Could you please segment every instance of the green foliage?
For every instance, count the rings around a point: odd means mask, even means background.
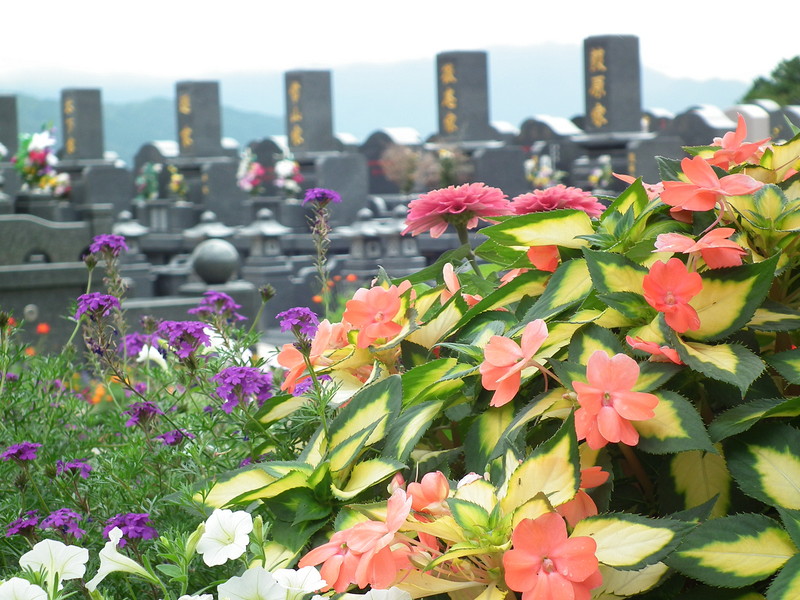
[[[782,61],[774,68],[769,77],[759,77],[754,80],[750,88],[740,101],[745,103],[760,99],[770,99],[783,106],[800,104],[800,56]]]

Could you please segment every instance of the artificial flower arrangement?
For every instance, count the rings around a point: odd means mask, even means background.
[[[418,598],[447,594],[454,600],[672,598],[794,598],[800,581],[800,495],[794,482],[800,469],[800,405],[794,392],[800,382],[798,254],[800,239],[800,135],[785,144],[747,143],[743,119],[735,130],[678,160],[659,158],[663,182],[648,185],[635,178],[620,196],[602,203],[582,190],[557,186],[508,199],[501,190],[476,183],[434,190],[409,203],[406,234],[440,236],[452,226],[464,243],[415,275],[396,281],[380,270],[373,285],[356,290],[336,323],[301,307],[279,314],[281,328],[297,336],[274,359],[274,368],[235,347],[236,306],[223,296],[209,296],[196,313],[203,320],[154,324],[124,356],[165,364],[142,378],[129,362],[113,371],[122,387],[137,391],[125,417],[150,440],[160,422],[203,415],[207,388],[216,387],[211,428],[177,429],[184,452],[212,452],[216,461],[248,453],[237,468],[205,470],[179,500],[197,516],[179,532],[160,536],[148,553],[120,551],[127,519],[107,521],[107,542],[84,582],[85,549],[35,546],[5,576],[10,598],[53,598],[82,589],[92,598],[118,598],[115,571],[127,573],[156,599],[215,599],[295,598],[312,592],[325,597]],[[93,360],[112,368],[122,295],[90,292],[80,298],[74,313]],[[2,458],[26,466],[42,447],[28,440],[8,447]],[[92,252],[111,263],[122,249],[121,239],[100,239]],[[294,569],[302,582],[276,589],[280,569]],[[240,439],[221,435],[223,423],[236,418]],[[138,388],[135,380],[174,381],[176,386]],[[480,243],[474,249],[470,234],[483,221]],[[189,566],[198,554],[210,571]],[[175,411],[157,405],[173,398]]]
[[[249,194],[253,196],[263,195],[265,191],[266,175],[266,170],[264,166],[255,160],[255,156],[250,148],[246,148],[242,153],[236,176],[238,187]]]
[[[541,155],[533,155],[524,162],[524,167],[526,179],[530,182],[534,189],[544,189],[559,184],[568,173],[554,168],[552,158],[546,153]]]
[[[290,199],[296,199],[301,195],[302,189],[301,185],[304,180],[299,163],[293,159],[292,155],[286,155],[276,162],[274,168],[275,176],[274,185],[281,190],[285,198]]]
[[[54,167],[59,161],[53,149],[56,142],[52,128],[43,127],[39,133],[20,135],[18,151],[11,161],[15,169],[20,174],[23,190],[39,191],[52,193],[57,197],[66,197],[71,190],[70,176],[66,173],[58,173]]]
[[[186,200],[188,193],[188,186],[186,182],[185,177],[178,169],[175,165],[168,165],[167,168],[170,174],[168,185],[168,189],[171,194],[179,200]]]
[[[163,167],[162,163],[145,162],[140,168],[134,182],[137,199],[150,200],[155,200],[159,198],[160,191],[159,180]]]

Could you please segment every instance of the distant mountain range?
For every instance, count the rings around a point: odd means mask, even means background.
[[[106,149],[115,151],[129,164],[140,145],[155,140],[176,139],[176,121],[174,99],[175,81],[125,76],[109,76],[100,78],[79,73],[60,72],[56,74],[36,73],[4,80],[0,93],[18,95],[19,131],[25,132],[37,131],[44,123],[51,122],[60,128],[60,113],[53,89],[92,87],[102,89]],[[332,68],[334,124],[337,133],[347,133],[362,141],[374,131],[388,127],[413,127],[424,138],[436,131],[436,108],[435,56],[428,60],[416,60],[384,65],[361,64]],[[581,47],[574,45],[547,44],[524,48],[510,47],[488,48],[491,120],[519,127],[524,120],[536,114],[571,118],[583,113],[583,60]],[[257,73],[229,73],[205,79],[220,81],[223,134],[245,145],[253,140],[284,133],[284,73],[266,71]],[[742,81],[676,79],[644,67],[642,73],[643,108],[679,113],[697,104],[712,104],[724,109],[737,103],[750,87]]]

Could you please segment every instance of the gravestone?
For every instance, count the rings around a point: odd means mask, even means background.
[[[642,118],[644,131],[658,133],[662,132],[667,128],[674,118],[674,114],[666,109],[656,108],[644,110]]]
[[[490,124],[487,53],[482,51],[451,51],[437,54],[436,63],[438,118],[438,135],[434,141],[441,142],[457,142],[494,140],[501,139],[498,133]]]
[[[73,183],[70,199],[74,206],[80,211],[84,205],[96,205],[108,203],[112,205],[112,214],[116,215],[122,211],[131,209],[131,190],[133,183],[132,173],[127,169],[107,164],[98,164],[86,167],[81,177]]]
[[[202,204],[204,209],[213,211],[223,223],[233,226],[246,224],[250,217],[250,211],[244,209],[249,195],[239,188],[236,182],[238,165],[234,163],[212,162],[201,166],[201,182]]]
[[[342,145],[333,135],[333,116],[331,72],[326,70],[296,70],[285,73],[286,128],[289,150],[297,156],[312,152],[328,152],[341,150]]]
[[[213,157],[223,155],[221,140],[222,136],[221,127],[221,107],[218,81],[183,81],[176,84],[177,133],[180,155],[186,157]]]
[[[715,137],[721,137],[729,131],[735,130],[736,122],[732,120],[718,107],[711,105],[700,105],[689,108],[676,116],[663,133],[681,138],[683,146],[699,146],[711,144]]]
[[[414,180],[413,167],[415,156],[422,144],[422,138],[417,130],[409,127],[394,127],[381,129],[370,134],[358,150],[367,160],[369,175],[368,191],[372,194],[401,194],[401,189],[397,182],[389,179],[384,169],[384,159],[393,161],[398,178],[405,171],[404,167],[408,168],[410,183]]]
[[[641,123],[641,94],[639,44],[638,37],[630,35],[604,35],[588,37],[584,41],[585,103],[586,111],[584,129],[587,134],[618,132],[640,132],[642,128]]]
[[[530,191],[530,186],[525,177],[525,165],[526,155],[520,146],[506,146],[494,148],[482,148],[475,151],[472,158],[474,166],[474,180],[482,182],[489,186],[499,188],[511,198]]]
[[[0,142],[6,149],[8,153],[4,159],[0,157],[0,162],[9,162],[16,153],[18,148],[19,133],[18,126],[17,97],[12,95],[0,95]]]
[[[104,147],[101,93],[99,89],[82,89],[73,88],[61,90],[62,129],[61,134],[63,145],[60,154],[61,162],[58,167],[68,167],[72,163],[78,163],[82,161],[102,161],[104,157]]]
[[[745,121],[747,129],[747,134],[746,141],[752,142],[771,137],[771,129],[770,114],[764,107],[757,104],[738,104],[723,111],[734,123],[738,125],[738,115],[741,114]]]
[[[770,99],[758,99],[753,101],[753,104],[757,105],[766,110],[769,115],[769,136],[774,141],[791,139],[794,135],[786,120],[788,118],[796,126],[800,127],[800,107],[794,106],[781,107],[778,103]],[[794,115],[792,113],[794,108]]]
[[[529,156],[539,159],[546,155],[549,163],[555,171],[568,173],[575,159],[582,154],[584,150],[574,140],[584,132],[568,119],[546,115],[537,115],[524,121],[520,128],[520,132],[515,141]]]
[[[616,171],[622,174],[626,174],[635,177],[641,177],[645,183],[656,183],[662,179],[657,166],[656,157],[661,156],[666,158],[677,159],[683,158],[686,154],[682,148],[681,139],[675,136],[665,135],[660,135],[650,139],[632,141],[628,146],[627,167],[624,172]]]
[[[368,168],[366,159],[361,153],[324,156],[318,159],[315,166],[318,187],[334,190],[339,193],[342,199],[342,203],[329,205],[331,225],[336,226],[352,223],[359,210],[366,207],[368,191]]]

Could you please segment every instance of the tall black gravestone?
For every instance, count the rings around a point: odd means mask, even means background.
[[[289,150],[298,157],[308,153],[337,151],[341,149],[341,145],[335,138],[333,132],[333,115],[331,73],[326,70],[299,70],[285,72],[286,128]]]
[[[186,157],[207,157],[218,156],[222,154],[221,139],[222,135],[220,94],[218,81],[183,81],[176,84],[177,133],[180,151],[180,155]]]
[[[62,130],[61,135],[63,142],[63,147],[61,151],[61,158],[66,164],[73,163],[77,164],[83,161],[102,161],[104,156],[103,118],[102,111],[101,93],[99,89],[73,89],[62,89],[61,96]]]

